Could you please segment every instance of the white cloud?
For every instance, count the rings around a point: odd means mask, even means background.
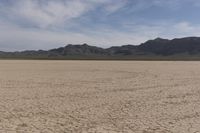
[[[195,30],[196,28],[190,25],[190,23],[186,22],[179,22],[181,23],[176,23],[178,24],[174,25],[175,30],[176,28],[177,30],[182,32],[183,33],[188,33],[189,31],[189,33]]]
[[[27,23],[37,27],[43,28],[47,28],[49,26],[55,26],[63,24],[64,22],[73,18],[76,18],[80,16],[89,10],[90,10],[91,6],[90,4],[82,2],[79,0],[75,0],[71,1],[67,0],[47,0],[42,3],[38,0],[19,0],[14,3],[6,7],[5,8],[3,4],[1,7],[6,9],[3,9],[4,15],[6,14],[6,17],[8,17],[12,20],[16,22],[23,23]]]

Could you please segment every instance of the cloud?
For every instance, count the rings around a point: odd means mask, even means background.
[[[14,21],[19,24],[22,23],[22,24],[26,23],[26,24],[41,28],[46,28],[50,26],[53,26],[62,25],[64,22],[74,18],[76,18],[80,16],[86,12],[91,8],[89,4],[82,2],[78,0],[71,1],[65,0],[47,0],[43,2],[44,1],[38,0],[18,0],[16,1],[15,1],[11,4],[6,6],[6,9],[4,6],[6,5],[1,5],[2,10],[3,8],[2,14],[9,18],[9,19]]]
[[[161,20],[152,15],[154,19],[150,21],[151,16],[141,16],[142,13],[146,14],[151,13],[152,9],[154,14],[164,9],[170,10],[177,10],[182,9],[182,4],[194,6],[194,4],[197,0],[152,0],[151,1],[147,0],[0,0],[0,50],[12,51],[30,49],[46,49],[58,47],[71,43],[72,44],[79,44],[86,43],[99,46],[106,47],[114,45],[134,44],[135,45],[139,44],[149,39],[152,39],[158,37],[169,38],[200,35],[200,25],[194,24],[189,20],[179,20],[176,18],[165,18]],[[158,8],[159,10],[153,10]]]

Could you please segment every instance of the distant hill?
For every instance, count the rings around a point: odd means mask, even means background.
[[[10,59],[8,58],[15,59],[69,59],[119,59],[126,60],[124,59],[137,60],[200,60],[200,37],[185,37],[187,38],[183,38],[168,40],[169,39],[155,38],[157,39],[147,41],[139,45],[131,45],[115,46],[108,48],[102,48],[94,46],[91,46],[87,44],[78,45],[74,45],[70,44],[64,47],[57,48],[48,50],[47,51],[43,50],[39,50],[37,51],[33,50],[29,51],[13,52],[6,52],[0,51],[0,58],[5,59]]]

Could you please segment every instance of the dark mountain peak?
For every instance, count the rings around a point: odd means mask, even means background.
[[[161,38],[159,37],[155,38],[156,39],[146,41],[145,43],[149,42],[153,42],[160,43],[171,41],[170,40]]]
[[[82,46],[90,46],[86,43],[83,43]]]
[[[165,39],[158,37],[153,40],[155,41],[170,41],[167,39]]]
[[[164,39],[157,37],[159,38],[152,39],[154,40],[149,40],[145,42],[138,46],[142,48],[143,47],[151,47],[152,45],[155,46],[161,47],[159,46],[167,43],[171,40],[165,39]]]
[[[50,50],[55,52],[58,53],[59,53],[63,55],[87,55],[100,54],[104,54],[105,52],[106,51],[102,48],[97,47],[95,46],[91,46],[85,43],[83,44],[77,44],[75,45],[69,44],[64,47],[61,47],[56,49]]]
[[[187,53],[188,54],[196,54],[200,52],[200,38],[198,37],[186,37],[184,38],[177,38],[170,40],[164,39],[160,39],[150,40],[144,43],[139,46],[140,50],[141,50],[152,53],[162,55],[171,55]]]
[[[140,51],[149,52],[147,53],[161,54],[163,52],[164,48],[164,47],[171,41],[167,39],[157,38],[153,40],[149,40],[144,43],[142,43],[142,44],[138,46],[138,48]]]
[[[86,43],[82,43],[84,44],[76,44],[72,45],[74,44],[69,44],[64,47],[66,48],[80,48],[89,47],[93,47],[95,46],[91,46]]]

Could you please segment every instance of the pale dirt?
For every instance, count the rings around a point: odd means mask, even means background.
[[[0,63],[0,133],[68,133],[72,132],[75,133],[196,133],[200,132],[200,62],[185,62],[133,61],[32,61],[2,60]]]

